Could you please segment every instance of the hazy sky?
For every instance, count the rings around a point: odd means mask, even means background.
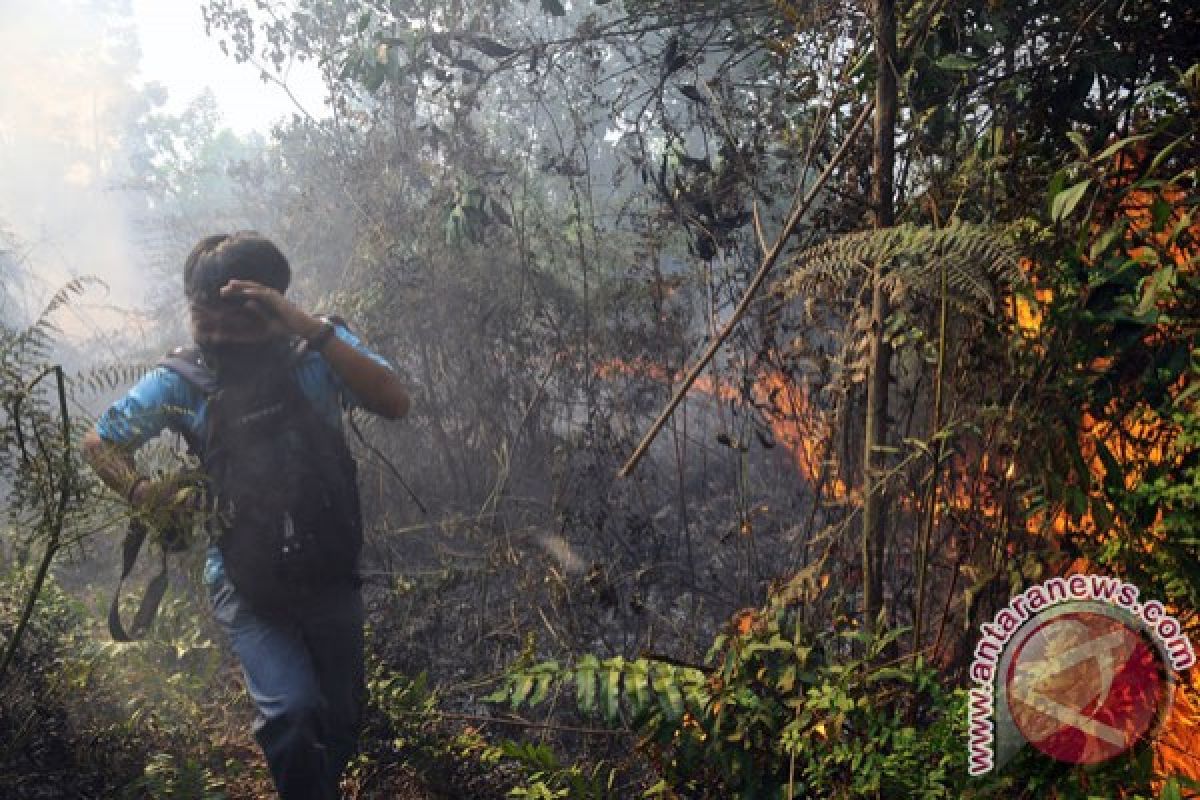
[[[95,275],[111,285],[110,295],[89,298],[90,306],[73,313],[74,320],[62,320],[74,335],[84,335],[90,325],[110,326],[120,317],[105,312],[102,305],[137,306],[145,299],[138,275],[137,244],[129,234],[129,195],[115,184],[126,168],[119,146],[123,128],[140,101],[138,89],[154,82],[167,88],[166,112],[179,112],[207,86],[213,90],[225,124],[239,132],[267,131],[272,123],[295,109],[280,87],[262,82],[254,66],[234,64],[204,32],[199,2],[187,0],[0,0],[0,225],[26,244],[43,299],[74,275]],[[317,117],[323,115],[322,90],[312,65],[301,65],[288,80],[306,108]]]
[[[227,126],[241,133],[256,129],[266,131],[270,123],[294,110],[293,102],[276,85],[263,83],[252,66],[237,64],[220,51],[215,40],[206,37],[199,4],[188,0],[133,0],[132,9],[141,50],[140,74],[143,80],[160,82],[167,87],[169,94],[168,110],[178,111],[206,86],[213,88]],[[305,108],[316,116],[321,116],[323,91],[318,77],[311,64],[296,64],[289,76],[289,84]]]

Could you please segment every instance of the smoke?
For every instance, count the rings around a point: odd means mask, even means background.
[[[30,274],[17,304],[26,318],[69,279],[87,274],[102,279],[109,291],[96,290],[64,311],[58,322],[72,340],[142,337],[149,320],[139,310],[162,303],[163,263],[181,261],[183,253],[163,252],[163,231],[154,228],[155,209],[146,172],[156,162],[149,148],[147,123],[168,131],[174,115],[188,115],[205,96],[205,83],[219,85],[219,96],[211,100],[213,136],[228,120],[244,134],[295,109],[282,91],[262,84],[255,70],[224,57],[215,43],[205,37],[199,2],[160,4],[125,0],[47,0],[37,3],[0,0],[0,225],[0,236],[19,243],[23,265]],[[311,106],[319,107],[320,82],[311,70],[298,72],[293,90]],[[198,197],[196,203],[217,203],[221,198]]]
[[[138,90],[134,85],[139,55],[128,3],[78,0],[50,0],[34,4],[5,0],[1,4],[4,24],[0,31],[0,185],[0,224],[26,245],[26,265],[32,273],[26,305],[33,308],[73,276],[96,275],[111,287],[107,299],[93,292],[90,300],[126,307],[139,305],[143,295],[138,280],[138,258],[131,245],[129,221],[134,200],[120,186],[127,135],[136,117],[164,98],[161,89]],[[70,335],[82,333],[90,326],[111,325],[101,306],[78,305],[60,322]]]

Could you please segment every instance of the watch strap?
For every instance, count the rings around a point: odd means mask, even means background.
[[[321,352],[324,348],[335,335],[336,331],[334,324],[327,317],[321,317],[322,325],[319,331],[311,337],[306,340],[307,348],[312,351]]]

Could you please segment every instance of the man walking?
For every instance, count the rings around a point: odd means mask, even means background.
[[[341,433],[341,412],[358,406],[391,420],[406,415],[410,398],[386,360],[366,349],[340,321],[313,317],[284,297],[291,278],[287,260],[272,242],[251,231],[205,237],[185,261],[184,281],[195,348],[176,351],[105,412],[83,442],[84,455],[104,482],[127,499],[135,512],[162,517],[194,502],[183,477],[150,478],[137,473],[134,452],[166,428],[181,434],[203,465],[204,507],[211,539],[204,574],[214,612],[242,665],[247,689],[259,712],[255,730],[280,796],[286,800],[337,798],[339,776],[356,749],[364,693],[363,608],[357,566],[362,534],[354,465]]]

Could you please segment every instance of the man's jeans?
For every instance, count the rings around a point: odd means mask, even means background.
[[[356,749],[364,692],[364,613],[360,589],[349,586],[328,590],[311,602],[300,603],[287,620],[265,619],[248,609],[225,574],[218,560],[211,559],[205,574],[214,614],[227,633],[242,666],[248,691],[259,712],[254,733],[265,755],[278,792],[283,800],[325,800],[338,797],[338,779]]]

